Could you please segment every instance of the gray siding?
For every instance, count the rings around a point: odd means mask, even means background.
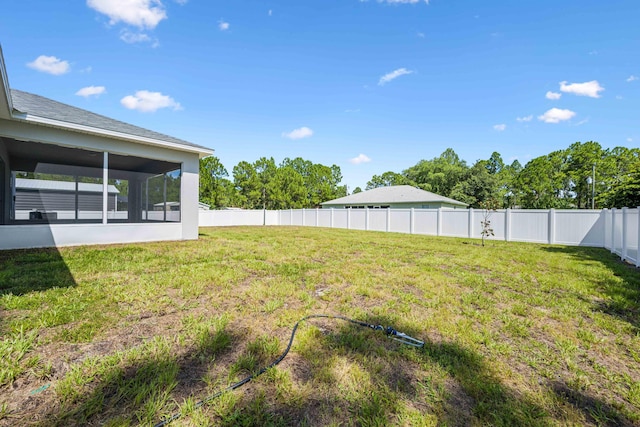
[[[29,191],[19,190],[16,192],[15,207],[16,210],[74,211],[76,209],[75,202],[75,193],[36,191]],[[102,193],[78,193],[78,209],[81,211],[102,211]],[[108,199],[108,209],[111,210],[115,209],[115,196],[110,195]]]

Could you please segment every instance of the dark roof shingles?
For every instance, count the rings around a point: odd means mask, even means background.
[[[20,112],[63,122],[127,134],[136,137],[148,138],[185,146],[202,149],[210,151],[208,148],[166,135],[129,124],[62,103],[37,95],[13,89],[11,89],[11,93],[14,109]]]

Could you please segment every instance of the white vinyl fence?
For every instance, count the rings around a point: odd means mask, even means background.
[[[199,211],[199,226],[282,225],[321,227],[469,238],[480,239],[485,212],[481,210],[468,209],[301,209],[273,211],[253,210],[223,210]],[[638,245],[640,238],[640,208],[607,210],[529,210],[509,209],[492,212],[488,218],[494,234],[490,239],[499,240],[599,247],[607,248],[624,259],[640,267]]]

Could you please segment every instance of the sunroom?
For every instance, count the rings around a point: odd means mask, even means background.
[[[0,90],[0,249],[146,241],[198,239],[198,182],[199,158],[211,154],[212,150],[175,138],[118,121],[36,95],[9,88],[2,55],[0,50],[0,69],[3,75]]]

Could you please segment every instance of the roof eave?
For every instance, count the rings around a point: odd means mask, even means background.
[[[143,137],[120,132],[113,131],[67,122],[57,120],[19,112],[14,110],[11,118],[17,120],[71,131],[94,135],[107,137],[120,140],[165,148],[192,153],[196,153],[202,158],[213,154],[214,150],[203,147],[198,147],[179,144],[152,138]]]
[[[3,55],[2,48],[0,45],[0,118],[6,119],[10,119],[13,108],[8,77],[5,65]]]

